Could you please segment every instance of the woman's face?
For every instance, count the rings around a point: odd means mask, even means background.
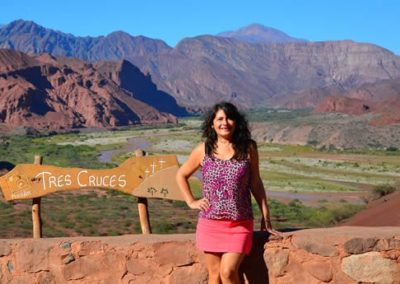
[[[234,132],[235,128],[235,121],[227,117],[225,113],[222,109],[221,109],[216,112],[216,113],[215,117],[213,121],[213,125],[212,126],[217,134],[217,136],[227,139],[231,138]]]

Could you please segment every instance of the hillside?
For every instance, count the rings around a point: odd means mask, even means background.
[[[371,227],[388,226],[400,226],[400,213],[398,209],[400,206],[400,192],[399,191],[392,193],[370,203],[366,209],[360,212],[353,216],[349,219],[342,223],[342,225],[347,226],[367,226]]]
[[[115,62],[107,61],[102,61],[93,63],[96,69],[104,76],[110,78],[122,88],[134,94],[135,98],[163,112],[171,113],[177,116],[184,116],[188,114],[185,108],[178,105],[174,97],[165,92],[158,90],[156,85],[153,83],[149,74],[143,74],[138,68],[128,61],[123,60]]]
[[[252,126],[252,135],[256,140],[281,144],[302,145],[311,145],[318,148],[329,149],[358,149],[399,147],[400,143],[400,126],[392,121],[376,125],[382,115],[371,112],[366,112],[358,115],[338,112],[334,113],[316,113],[309,110],[277,110],[261,110],[256,113],[256,118]],[[357,105],[353,104],[350,109],[356,109]]]
[[[400,114],[398,111],[400,104],[400,78],[381,80],[373,83],[365,83],[358,87],[351,88],[347,90],[337,87],[329,87],[310,90],[296,93],[298,94],[287,95],[276,99],[275,103],[277,107],[293,109],[310,108],[316,113],[336,112],[354,115],[370,114],[374,116],[369,122],[372,125],[383,125],[398,124],[400,121]]]
[[[39,130],[58,130],[87,127],[99,128],[119,126],[142,123],[157,123],[176,122],[176,118],[171,114],[161,112],[137,98],[134,93],[124,89],[111,79],[102,74],[91,64],[77,59],[57,58],[46,54],[31,56],[19,52],[2,49],[0,53],[0,121],[5,128],[11,130],[17,127],[29,127]],[[151,87],[151,79],[147,78],[138,70],[134,70],[130,73],[123,73],[132,76],[132,73],[140,73],[144,81]],[[145,85],[140,91],[146,93]],[[166,93],[159,96],[168,96]]]

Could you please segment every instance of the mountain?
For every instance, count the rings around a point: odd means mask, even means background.
[[[264,43],[268,44],[273,43],[278,43],[301,42],[305,42],[305,40],[294,38],[279,30],[258,24],[254,24],[241,28],[235,31],[224,32],[217,34],[217,36],[224,37],[233,38],[242,41],[252,43]]]
[[[91,64],[74,58],[57,58],[47,54],[32,56],[16,51],[0,49],[0,121],[3,127],[10,129],[21,126],[31,127],[38,130],[57,130],[86,127],[111,127],[142,123],[155,123],[176,122],[175,116],[161,112],[136,98],[134,93],[124,89],[111,79],[103,75]]]
[[[45,28],[31,21],[17,20],[0,28],[0,48],[18,50],[27,53],[48,53],[57,56],[76,57],[81,59],[90,61],[105,60],[120,60],[127,57],[137,56],[141,56],[146,54],[159,53],[172,49],[161,40],[152,39],[142,36],[133,37],[126,33],[121,31],[114,32],[106,36],[92,37],[79,37]]]
[[[321,100],[325,97],[324,92],[335,89],[339,94],[366,84],[400,77],[400,57],[387,50],[376,45],[346,41],[267,43],[251,43],[233,38],[217,36],[201,36],[183,39],[175,48],[171,48],[161,41],[142,37],[133,37],[123,32],[117,32],[104,37],[75,37],[71,35],[43,28],[31,22],[16,21],[0,28],[0,46],[16,49],[31,53],[44,52],[93,61],[102,60],[125,60],[130,62],[154,83],[153,90],[167,93],[174,97],[176,103],[192,111],[201,111],[217,101],[228,100],[246,108],[279,106],[284,99],[288,102],[295,101],[311,92]],[[132,91],[128,81],[121,79],[125,87]],[[246,29],[263,29],[256,25]],[[158,97],[143,95],[141,99],[148,98]],[[125,70],[129,69],[125,62]]]
[[[349,41],[319,42],[314,43],[308,42],[280,44],[252,44],[238,41],[233,39],[208,36],[203,36],[183,40],[171,51],[148,58],[130,58],[132,62],[141,69],[151,74],[152,78],[159,88],[174,96],[180,105],[205,107],[218,100],[230,100],[245,107],[275,106],[275,101],[279,98],[285,96],[296,97],[298,93],[310,90],[330,87],[345,90],[381,80],[400,77],[400,58],[389,51],[374,45]]]

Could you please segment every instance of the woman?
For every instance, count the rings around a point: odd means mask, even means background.
[[[194,149],[186,162],[182,165],[177,174],[177,182],[189,207],[200,210],[196,233],[196,246],[205,253],[205,258],[209,276],[209,283],[240,283],[238,270],[243,258],[251,251],[253,231],[253,217],[251,205],[251,191],[259,206],[263,217],[261,228],[275,235],[280,233],[272,229],[265,191],[259,172],[259,163],[256,143],[252,140],[247,121],[232,103],[223,102],[215,105],[207,115],[202,126],[202,136],[206,140]],[[203,198],[196,200],[189,187],[188,178],[201,167],[203,183]]]

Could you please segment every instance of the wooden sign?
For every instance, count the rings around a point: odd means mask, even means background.
[[[167,156],[155,156],[133,157],[127,160],[118,167],[113,169],[105,169],[101,170],[74,168],[64,168],[52,166],[32,164],[19,164],[12,170],[0,178],[0,184],[5,200],[29,199],[40,197],[55,192],[88,188],[112,189],[127,193],[138,197],[159,198],[177,200],[184,200],[182,195],[175,181],[175,175],[179,167],[176,156],[171,155]]]

